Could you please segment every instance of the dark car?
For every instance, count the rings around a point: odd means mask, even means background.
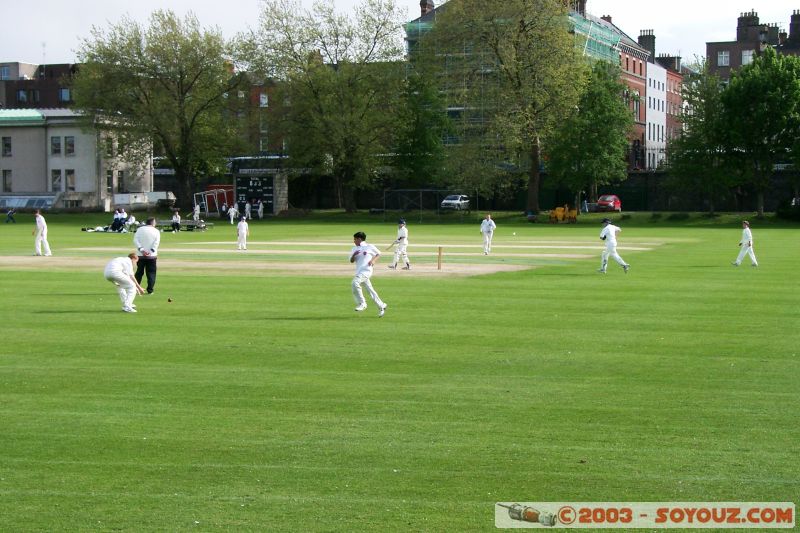
[[[598,198],[596,207],[597,211],[612,211],[621,212],[621,201],[618,196],[614,195],[603,195]]]

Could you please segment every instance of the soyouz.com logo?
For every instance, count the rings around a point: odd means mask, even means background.
[[[567,528],[571,529],[608,528],[642,528],[665,529],[675,528],[698,529],[704,528],[727,529],[792,529],[796,525],[795,504],[790,502],[570,502],[498,502],[495,506],[495,527],[500,528]]]

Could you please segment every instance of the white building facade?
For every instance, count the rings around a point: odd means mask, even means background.
[[[83,130],[78,113],[67,109],[9,109],[0,112],[0,207],[42,207],[99,209],[109,211],[114,207],[114,194],[151,192],[153,188],[152,156],[148,155],[132,162],[120,154],[121,147],[113,137],[102,135],[95,130]]]
[[[647,86],[646,97],[647,101],[646,116],[646,133],[645,138],[646,170],[656,170],[666,158],[667,134],[667,70],[657,63],[647,63]]]

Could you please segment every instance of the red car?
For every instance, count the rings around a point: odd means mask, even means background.
[[[597,211],[612,211],[621,212],[621,201],[618,196],[614,195],[603,195],[598,198],[597,205]]]

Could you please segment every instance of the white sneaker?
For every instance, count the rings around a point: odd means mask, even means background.
[[[598,269],[597,272],[605,274],[606,272],[606,270],[602,269]]]
[[[355,309],[356,312],[360,312],[365,310],[367,309],[367,305],[366,304],[362,304],[358,306]]]
[[[388,268],[393,270],[396,269],[396,265],[389,265]]]
[[[380,308],[379,312],[378,317],[383,317],[388,306],[389,305],[385,304]]]
[[[407,264],[405,267],[402,267],[403,270],[411,270],[411,266]]]
[[[123,311],[129,313],[137,313],[137,310],[131,307],[127,307],[127,306],[122,308]]]
[[[624,273],[626,273],[627,274],[630,267],[630,266],[631,265],[627,264],[623,266]]]

